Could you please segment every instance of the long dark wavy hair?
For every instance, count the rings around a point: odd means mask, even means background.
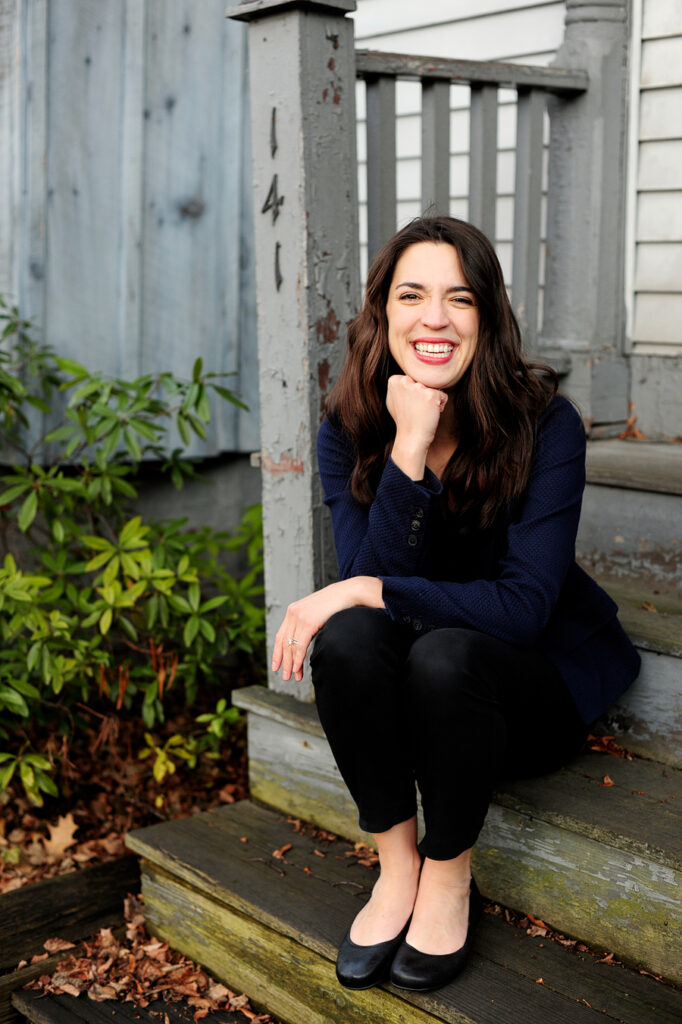
[[[390,375],[402,372],[389,351],[386,305],[396,263],[407,247],[422,242],[451,244],[457,252],[467,285],[472,289],[479,312],[478,338],[472,362],[450,396],[455,408],[456,448],[442,475],[443,487],[462,530],[480,530],[489,527],[503,508],[510,506],[524,491],[529,478],[537,420],[557,392],[558,380],[552,368],[527,362],[522,353],[521,334],[508,297],[499,261],[489,240],[474,225],[449,217],[419,217],[409,223],[383,246],[370,266],[363,309],[349,324],[347,360],[325,406],[328,416],[342,427],[358,451],[351,484],[354,497],[363,504],[371,504],[395,436],[395,424],[386,407],[387,382]]]

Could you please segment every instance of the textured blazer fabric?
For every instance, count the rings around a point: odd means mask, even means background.
[[[544,651],[560,670],[586,723],[593,722],[631,683],[638,673],[640,658],[617,621],[617,605],[575,562],[575,543],[585,482],[586,437],[580,416],[569,401],[558,395],[539,421],[529,483],[521,499],[497,519],[492,528],[477,534],[460,534],[455,513],[443,514],[443,487],[428,468],[423,481],[413,482],[388,458],[371,507],[359,504],[352,495],[350,481],[356,458],[355,448],[339,426],[325,418],[318,433],[318,461],[327,505],[330,509],[340,578],[365,575],[381,577],[387,614],[418,634],[423,630],[457,626],[479,630],[521,647],[536,647]]]

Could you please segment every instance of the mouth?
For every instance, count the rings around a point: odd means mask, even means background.
[[[412,343],[413,350],[420,361],[434,364],[448,362],[457,347],[457,343],[449,341],[420,339]]]

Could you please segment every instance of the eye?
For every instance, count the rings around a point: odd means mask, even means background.
[[[457,307],[472,307],[475,305],[474,301],[470,296],[466,295],[455,295],[452,300],[454,305]]]
[[[419,299],[419,294],[412,292],[403,293],[398,297],[402,301],[415,301]]]

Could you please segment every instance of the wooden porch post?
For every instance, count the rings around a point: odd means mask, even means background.
[[[353,23],[345,14],[356,9],[355,0],[251,0],[228,9],[227,17],[248,21],[258,324],[261,454],[264,525],[268,652],[288,603],[334,579],[336,562],[316,465],[315,442],[324,400],[345,348],[345,325],[359,307],[359,274],[355,124],[355,75]],[[310,681],[284,683],[279,675],[270,679],[271,688],[311,700]]]
[[[571,366],[563,387],[577,401],[585,418],[595,424],[622,423],[628,417],[629,369],[624,350],[624,240],[626,189],[626,141],[628,0],[567,0],[564,42],[556,54],[556,65],[566,68],[584,68],[591,80],[587,92],[576,98],[549,97],[548,106],[551,119],[547,221],[547,250],[544,315],[539,347],[542,354],[557,363]]]

